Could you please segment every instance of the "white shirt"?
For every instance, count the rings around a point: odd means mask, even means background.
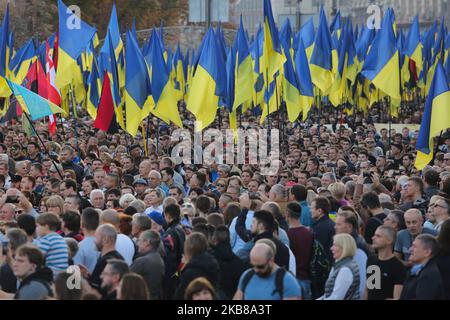
[[[88,270],[91,275],[95,267],[100,254],[95,244],[95,236],[88,236],[83,239],[79,244],[79,248],[76,254],[73,259],[75,265],[84,265]]]
[[[131,239],[127,236],[123,234],[118,234],[116,244],[116,249],[123,257],[128,265],[130,266],[132,263],[135,252],[135,247]]]

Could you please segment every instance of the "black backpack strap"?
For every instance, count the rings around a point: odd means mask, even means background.
[[[283,300],[284,294],[284,277],[287,271],[286,270],[284,267],[280,267],[276,272],[275,279],[275,289],[273,293],[279,292],[277,293],[280,295],[280,299]]]
[[[253,276],[254,276],[255,272],[252,267],[252,269],[244,276],[242,283],[242,289],[241,289],[243,293],[243,300],[245,296],[245,291],[248,284]]]

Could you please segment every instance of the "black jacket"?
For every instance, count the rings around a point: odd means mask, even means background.
[[[66,162],[62,163],[63,170],[72,170],[75,172],[77,180],[77,183],[80,184],[82,183],[84,174],[84,169],[80,166],[71,162]],[[63,174],[63,172],[60,173]]]
[[[442,282],[442,278],[439,271],[434,259],[429,260],[420,272],[419,270],[418,274],[414,275],[409,274],[403,288],[400,298],[400,300],[439,300],[444,299],[444,290]]]
[[[313,221],[312,228],[314,232],[314,238],[320,242],[324,248],[326,254],[329,259],[329,261],[333,261],[333,257],[331,251],[331,247],[333,244],[333,238],[335,234],[335,223],[330,219],[328,215],[323,215],[320,219]]]
[[[450,255],[440,254],[435,259],[435,261],[437,265],[441,275],[443,282],[444,291],[446,300],[450,300]]]
[[[21,292],[21,290],[25,288],[28,285],[33,282],[38,282],[42,284],[47,288],[48,292],[48,297],[54,296],[53,295],[53,291],[52,293],[51,285],[53,281],[53,274],[52,270],[47,267],[45,267],[38,270],[32,274],[30,275],[22,281],[21,282],[14,297],[14,299],[16,299],[20,298]]]
[[[221,276],[220,281],[220,287],[222,291],[226,297],[222,298],[232,299],[237,289],[238,283],[241,275],[246,269],[245,263],[234,254],[231,247],[230,243],[220,243],[217,245],[212,247],[211,254],[215,257],[218,262]]]
[[[185,290],[191,282],[193,280],[199,277],[205,277],[217,290],[219,283],[219,265],[216,259],[212,255],[206,252],[199,255],[192,257],[190,261],[186,264],[181,273],[179,284],[176,291],[174,295],[174,299],[179,300],[184,299]]]

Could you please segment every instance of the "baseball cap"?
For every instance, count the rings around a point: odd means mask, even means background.
[[[160,212],[156,211],[153,211],[148,214],[148,217],[153,220],[156,224],[163,226],[167,223],[166,222],[163,216]]]
[[[137,179],[133,182],[133,186],[135,186],[137,184],[141,184],[147,186],[148,186],[148,182],[144,179],[143,178],[139,178]]]

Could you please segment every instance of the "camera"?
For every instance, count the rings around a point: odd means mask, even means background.
[[[371,184],[373,183],[372,176],[373,174],[370,172],[364,172],[363,175],[364,179],[365,177],[364,184]]]
[[[10,203],[15,204],[19,203],[19,197],[17,196],[7,196],[6,203]]]

